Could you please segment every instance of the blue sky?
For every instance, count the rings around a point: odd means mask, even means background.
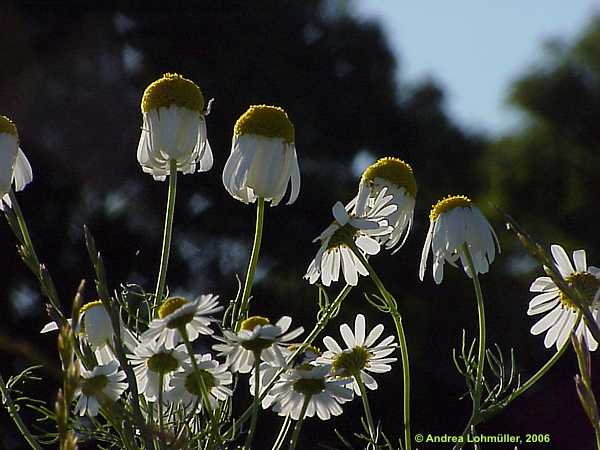
[[[447,109],[462,126],[497,134],[510,129],[518,122],[518,114],[505,104],[505,97],[512,80],[537,62],[543,61],[542,43],[549,38],[572,38],[580,32],[594,13],[600,14],[600,0],[357,0],[352,4],[359,17],[379,18],[400,63],[399,77],[404,82],[416,81],[430,76],[443,86],[447,95]]]

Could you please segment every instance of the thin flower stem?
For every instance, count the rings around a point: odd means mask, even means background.
[[[247,436],[244,447],[245,450],[250,450],[254,436],[255,431],[259,412],[260,408],[260,365],[260,352],[255,352],[254,355],[255,361],[254,374],[255,388],[253,405],[253,411],[251,419],[250,429]]]
[[[163,407],[163,393],[164,375],[161,370],[159,377],[159,381],[158,404],[159,426],[159,434],[162,434],[164,431]]]
[[[14,403],[2,376],[0,374],[0,393],[2,402],[7,410],[9,415],[15,423],[20,433],[32,449],[37,450],[42,450],[42,447],[38,443],[25,424],[22,420]]]
[[[294,450],[298,444],[300,433],[308,406],[311,398],[311,396],[307,395],[304,400],[300,414],[299,420],[297,422],[295,426],[290,445],[289,450]]]
[[[375,428],[370,407],[367,396],[367,392],[363,381],[359,372],[358,374],[353,375],[354,378],[359,387],[360,392],[364,410],[367,421],[371,442],[375,445],[377,444],[376,439]]]
[[[474,397],[474,414],[479,411],[481,404],[481,400],[483,385],[483,375],[485,359],[486,341],[486,331],[485,314],[483,296],[477,272],[476,272],[470,251],[466,243],[462,245],[462,250],[466,258],[467,264],[473,283],[476,296],[478,312],[479,333],[478,346],[478,361],[476,375]]]
[[[287,364],[291,363],[304,349],[314,341],[323,330],[333,315],[340,307],[343,301],[351,291],[352,286],[346,285],[324,312],[315,325],[312,331],[290,356],[286,360]],[[228,429],[224,434],[232,439],[235,437],[235,433],[250,417],[253,409],[250,405],[237,420],[235,424]],[[260,401],[262,401],[267,394],[287,369],[286,367],[281,367],[276,373],[269,383],[261,390]]]
[[[232,315],[233,327],[236,332],[239,331],[239,327],[247,312],[249,299],[252,288],[261,245],[264,219],[265,202],[264,197],[259,197],[257,203],[257,210],[255,231],[254,240],[251,256],[248,267],[242,295],[239,308],[236,312],[235,307]]]
[[[289,430],[291,424],[292,418],[288,415],[283,422],[278,436],[272,448],[272,450],[280,450],[280,449],[284,442]]]
[[[406,336],[403,325],[401,316],[397,308],[397,303],[394,297],[385,287],[381,279],[365,257],[356,246],[353,242],[349,242],[349,247],[354,253],[367,270],[371,279],[376,286],[385,301],[389,313],[393,318],[400,345],[403,374],[403,406],[404,428],[404,450],[411,450],[412,443],[410,421],[410,366]]]
[[[155,307],[163,299],[165,291],[167,271],[171,244],[176,195],[177,175],[177,161],[172,159],[170,161],[169,186],[163,238],[161,256],[160,266],[154,302],[155,302]]]

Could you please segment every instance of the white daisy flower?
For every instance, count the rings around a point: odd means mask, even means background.
[[[199,334],[206,335],[210,335],[214,333],[210,326],[211,322],[218,321],[208,315],[221,311],[223,307],[218,305],[218,296],[208,294],[202,295],[192,302],[180,297],[172,297],[165,300],[158,310],[158,314],[159,318],[151,321],[149,325],[149,329],[141,335],[143,341],[155,340],[160,345],[164,344],[167,349],[175,348],[183,339],[180,330],[184,326],[190,342],[198,338]]]
[[[530,287],[530,292],[540,292],[529,303],[528,315],[548,313],[531,328],[531,334],[536,335],[546,332],[544,343],[545,347],[549,348],[556,344],[556,349],[560,349],[569,337],[579,313],[578,306],[547,276],[537,278]],[[600,286],[600,269],[596,267],[587,265],[586,254],[585,250],[577,250],[573,252],[574,269],[565,250],[559,245],[551,245],[551,250],[555,265],[565,282],[579,293],[595,319],[596,323],[600,323],[600,304],[594,300],[596,294]],[[599,345],[582,319],[575,331],[576,336],[583,340],[590,351],[595,351]]]
[[[392,228],[392,232],[381,236],[377,239],[388,249],[396,248],[394,252],[400,249],[404,244],[412,226],[417,188],[416,181],[412,169],[409,164],[397,158],[386,157],[380,159],[365,170],[362,175],[357,196],[352,202],[353,208],[352,212],[361,217],[369,216],[377,206],[377,201],[380,194],[384,192],[386,196],[391,195],[389,204],[397,206],[396,210],[387,216],[386,220]]]
[[[93,370],[88,371],[81,365],[81,382],[75,392],[75,398],[78,399],[75,409],[75,414],[94,416],[98,414],[101,404],[108,400],[114,402],[118,400],[128,386],[126,382],[122,382],[126,379],[125,373],[119,369],[118,363],[113,361],[105,365],[96,366]]]
[[[335,221],[320,234],[313,242],[321,241],[321,245],[315,257],[311,262],[304,277],[312,284],[320,280],[326,286],[339,280],[340,269],[342,270],[346,283],[353,286],[357,284],[359,274],[364,276],[368,275],[368,271],[346,243],[351,239],[362,252],[367,255],[374,255],[379,253],[381,246],[376,237],[391,233],[391,229],[388,225],[386,218],[389,214],[396,210],[396,206],[387,204],[392,196],[384,196],[383,190],[378,196],[368,215],[361,217],[349,213],[340,201],[333,206],[332,211]]]
[[[156,402],[160,387],[160,377],[163,376],[163,383],[162,388],[164,393],[168,390],[172,376],[181,369],[184,363],[188,358],[184,345],[181,345],[174,349],[166,349],[164,345],[157,344],[156,341],[141,342],[134,350],[133,354],[128,355],[134,370],[140,395],[142,392],[148,402]]]
[[[165,397],[169,402],[178,403],[182,403],[188,410],[196,405],[199,411],[202,408],[201,379],[208,391],[208,399],[213,410],[217,405],[217,401],[224,401],[233,395],[233,390],[227,386],[232,384],[232,375],[225,364],[221,364],[217,361],[212,359],[210,354],[195,355],[197,364],[199,371],[195,372],[191,363],[185,363],[182,371],[176,373],[172,376],[170,388]]]
[[[207,137],[205,118],[210,109],[210,101],[207,111],[204,110],[205,103],[203,94],[194,82],[179,75],[168,73],[145,88],[141,104],[143,119],[141,135],[137,151],[137,158],[144,172],[152,175],[155,180],[164,180],[169,173],[170,160],[176,160],[178,170],[186,174],[195,172],[197,167],[199,172],[209,171],[213,164],[213,156]]]
[[[219,356],[226,356],[226,363],[233,372],[248,373],[255,367],[255,354],[260,354],[261,359],[265,361],[276,361],[281,365],[286,364],[282,349],[285,345],[303,333],[304,329],[300,327],[286,334],[293,320],[289,316],[284,316],[273,326],[266,317],[254,316],[243,321],[239,332],[235,333],[224,329],[224,337],[214,336],[214,338],[224,343],[213,345],[213,349],[220,352]]]
[[[352,385],[355,393],[360,396],[360,388],[355,378],[359,377],[367,388],[374,390],[378,387],[376,380],[367,372],[376,373],[384,373],[391,370],[389,363],[395,362],[398,358],[388,357],[398,346],[394,342],[394,336],[388,336],[378,344],[374,344],[383,332],[384,326],[379,324],[366,336],[365,315],[359,314],[355,318],[354,334],[347,324],[341,324],[340,331],[347,348],[343,350],[332,337],[327,336],[322,340],[327,349],[316,361],[332,365],[332,371],[334,375],[344,378],[353,378]]]
[[[460,259],[466,273],[470,278],[466,256],[463,251],[462,246],[466,244],[473,261],[475,272],[479,274],[487,273],[496,253],[496,246],[500,252],[499,242],[493,229],[481,212],[468,197],[460,195],[446,197],[433,206],[430,213],[430,225],[422,253],[419,274],[419,278],[423,281],[430,248],[432,253],[433,263],[433,277],[437,285],[443,281],[443,268],[445,261],[456,267],[456,262]]]
[[[287,191],[288,184],[291,184],[291,193],[287,204],[293,204],[300,191],[300,175],[296,152],[294,127],[283,109],[275,106],[255,105],[250,107],[237,121],[234,128],[231,153],[226,163],[222,178],[224,186],[234,198],[245,203],[254,203],[259,196],[271,202],[271,206],[277,206]]]
[[[115,333],[108,313],[102,302],[101,300],[85,303],[80,309],[79,314],[79,325],[77,330],[76,330],[93,351],[99,365],[104,365],[117,359],[113,352],[112,347]],[[121,323],[120,333],[123,344],[131,351],[137,346],[138,342],[129,330]],[[40,333],[44,333],[58,330],[57,322],[50,322],[41,329]],[[68,319],[69,325],[72,319]]]
[[[353,399],[353,395],[351,390],[346,387],[347,381],[331,378],[331,365],[323,364],[312,365],[304,364],[283,374],[281,378],[270,392],[273,397],[273,410],[281,416],[289,416],[295,420],[299,420],[303,405],[308,396],[309,401],[304,417],[312,417],[316,414],[321,420],[328,420],[332,416],[339,416],[343,411],[340,405]]]
[[[26,185],[32,181],[32,169],[25,155],[19,146],[19,138],[16,125],[10,119],[5,116],[0,115],[0,209],[4,209],[4,206],[11,207],[11,203],[8,192],[11,188],[12,183],[16,192],[24,189]]]

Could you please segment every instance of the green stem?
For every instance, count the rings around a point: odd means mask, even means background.
[[[311,396],[307,395],[304,400],[300,414],[299,419],[295,426],[290,445],[289,450],[294,450],[296,447],[299,440],[300,433],[308,406],[311,398]]]
[[[21,434],[32,449],[37,450],[42,450],[42,447],[38,443],[18,414],[18,411],[13,401],[9,391],[1,375],[0,376],[0,392],[4,406],[7,410],[9,415],[15,423]]]
[[[162,434],[164,430],[163,409],[163,391],[164,375],[161,371],[159,377],[159,383],[158,404],[159,426],[159,434]]]
[[[376,439],[375,428],[370,407],[367,396],[367,392],[363,383],[360,373],[354,375],[354,378],[359,387],[360,392],[364,410],[367,421],[370,438],[374,446],[378,445],[377,444]]]
[[[244,447],[245,450],[250,450],[256,428],[257,420],[260,408],[260,361],[260,352],[254,352],[255,363],[254,372],[255,389],[254,396],[253,407],[253,411],[251,419],[250,429],[247,436]]]
[[[403,401],[404,433],[404,450],[411,450],[412,440],[411,436],[410,415],[410,388],[411,384],[410,377],[410,369],[407,342],[401,316],[397,308],[397,303],[394,297],[385,287],[381,279],[365,257],[352,241],[348,246],[354,253],[367,270],[371,279],[376,286],[385,301],[389,313],[393,318],[400,345],[403,374]]]
[[[257,210],[255,231],[254,240],[251,256],[248,267],[241,300],[237,313],[234,306],[232,317],[235,332],[239,331],[240,324],[247,312],[249,299],[252,288],[261,245],[264,219],[265,201],[263,197],[258,197]]]
[[[346,285],[334,300],[328,307],[315,325],[312,331],[290,356],[286,360],[287,364],[291,363],[305,348],[306,346],[311,344],[322,331],[335,312],[339,310],[342,302],[351,291],[352,286]],[[246,422],[250,417],[253,407],[250,405],[238,419],[235,424],[228,429],[223,435],[230,436],[232,440],[234,437],[234,431],[239,430],[242,424]],[[262,401],[267,394],[287,369],[286,367],[281,367],[276,373],[270,382],[261,390],[260,401]]]
[[[478,312],[479,333],[478,346],[478,361],[476,375],[474,397],[474,414],[479,411],[481,404],[481,400],[483,385],[483,375],[485,359],[486,339],[486,331],[485,314],[483,296],[479,280],[478,275],[475,269],[470,251],[466,243],[462,245],[462,250],[467,261],[467,265],[472,279],[476,296]]]
[[[284,442],[290,427],[292,418],[288,415],[283,422],[278,436],[272,448],[272,450],[280,450],[280,449]]]
[[[165,290],[167,270],[172,236],[172,232],[176,195],[177,173],[177,161],[172,159],[170,161],[169,186],[163,238],[161,256],[160,266],[157,285],[155,295],[155,306],[163,299]]]

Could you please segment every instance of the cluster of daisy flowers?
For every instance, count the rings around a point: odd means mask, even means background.
[[[249,387],[257,411],[259,405],[300,423],[307,416],[327,420],[342,413],[342,405],[359,395],[366,405],[367,390],[377,389],[376,375],[390,371],[397,345],[393,335],[380,339],[385,328],[380,323],[368,332],[364,315],[357,314],[353,329],[345,323],[339,328],[343,345],[328,335],[323,339],[324,351],[296,341],[304,331],[302,327],[291,329],[292,318],[285,316],[273,324],[266,317],[246,315],[258,253],[265,201],[276,207],[290,191],[287,204],[295,203],[300,191],[300,173],[295,144],[295,128],[284,109],[273,105],[252,105],[239,118],[233,128],[231,151],[222,174],[223,186],[236,201],[257,204],[257,234],[243,291],[236,299],[229,329],[214,316],[224,309],[213,294],[202,295],[192,301],[182,297],[163,298],[172,221],[165,220],[165,240],[155,301],[161,302],[139,333],[139,318],[112,317],[102,300],[92,301],[80,308],[77,321],[68,321],[76,335],[79,381],[73,394],[76,415],[95,417],[110,405],[137,392],[144,401],[146,415],[158,415],[160,423],[176,408],[184,409],[186,417],[203,416],[214,421],[213,413],[232,398],[239,374],[248,374]],[[345,204],[337,201],[332,208],[332,221],[314,241],[320,245],[304,276],[309,283],[328,287],[343,280],[347,286],[357,286],[360,276],[370,276],[379,287],[388,312],[395,314],[394,305],[368,261],[383,251],[398,252],[406,241],[413,226],[417,187],[412,167],[400,158],[385,157],[371,164],[362,174],[355,197]],[[214,161],[205,123],[212,106],[194,82],[177,74],[166,74],[147,87],[141,100],[142,124],[137,156],[143,172],[162,182],[169,177],[169,202],[173,196],[177,173],[189,174],[211,170]],[[562,246],[552,245],[553,267],[562,279],[562,283],[550,277],[538,277],[529,289],[537,295],[531,300],[527,315],[545,315],[530,329],[533,335],[545,333],[544,346],[562,349],[573,332],[592,352],[599,346],[588,323],[580,319],[583,309],[596,324],[600,323],[600,269],[587,265],[585,250],[574,251],[572,263]],[[417,273],[422,281],[431,255],[433,279],[437,285],[443,282],[445,264],[462,268],[478,287],[478,275],[487,273],[500,248],[496,233],[476,204],[463,194],[443,198],[430,209],[429,224]],[[33,180],[32,168],[20,147],[17,127],[8,117],[0,116],[0,209],[15,209],[24,245],[31,245],[15,195]],[[409,368],[404,335],[396,321],[406,381]],[[58,319],[44,326],[42,333],[60,329]],[[405,417],[405,445],[410,448],[409,418]],[[477,382],[481,382],[484,362],[480,363]],[[480,355],[485,355],[485,343],[480,343]],[[118,345],[127,355],[121,358]],[[136,322],[135,330],[126,324]],[[28,253],[36,258],[32,246]],[[174,203],[168,213],[172,216]]]

